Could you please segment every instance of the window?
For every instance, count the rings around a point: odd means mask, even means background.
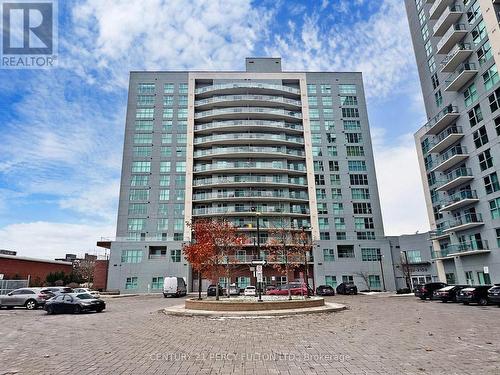
[[[339,94],[342,95],[356,94],[356,85],[354,84],[339,84]]]
[[[177,139],[176,140],[178,144],[186,144],[187,140],[187,134],[179,134],[178,132],[177,137]]]
[[[475,1],[472,5],[468,10],[467,13],[467,17],[469,24],[471,24],[475,23],[475,22],[481,14],[481,12],[478,1]]]
[[[308,96],[308,100],[309,106],[311,106],[316,107],[318,104],[317,97],[315,96]]]
[[[338,256],[339,260],[341,258],[355,258],[354,250],[354,246],[352,245],[338,245],[337,248]]]
[[[146,173],[150,172],[151,168],[151,162],[147,161],[134,161],[136,162],[132,162],[132,173]]]
[[[316,94],[317,92],[317,88],[315,84],[307,84],[307,93],[310,94]]]
[[[421,251],[417,250],[408,250],[407,252],[406,250],[406,255],[408,263],[413,263],[413,264],[422,262]]]
[[[424,24],[421,30],[421,33],[423,41],[426,41],[428,39],[429,35],[429,29],[427,24]]]
[[[350,172],[358,172],[365,171],[367,170],[365,161],[360,161],[356,160],[354,161],[348,161],[348,168]]]
[[[145,229],[146,219],[138,218],[131,218],[129,219],[128,220],[128,231],[141,231]]]
[[[474,281],[473,272],[471,271],[467,271],[465,272],[466,284],[470,285],[474,285]]]
[[[321,146],[312,146],[312,155],[315,156],[322,156],[322,151]]]
[[[331,189],[332,199],[335,200],[342,200],[342,193],[341,188],[333,188]],[[326,199],[326,195],[325,193],[325,197]]]
[[[341,232],[336,232],[336,239],[340,241],[341,240],[345,240],[347,239],[346,234],[347,233],[343,231]]]
[[[357,230],[374,229],[374,225],[373,218],[369,217],[355,217],[354,220],[355,225],[355,229]]]
[[[180,95],[178,98],[178,103],[180,107],[187,107],[188,103],[188,96],[184,95]]]
[[[164,93],[166,94],[170,94],[174,93],[174,84],[172,83],[168,83],[164,84]]]
[[[474,83],[472,83],[464,92],[464,102],[466,107],[469,107],[478,97],[477,91]]]
[[[161,161],[160,164],[160,173],[166,173],[171,171],[171,162],[169,161]]]
[[[313,163],[313,167],[315,172],[323,172],[324,170],[324,166],[322,161],[314,161]]]
[[[149,190],[147,189],[132,189],[130,190],[129,199],[131,201],[145,201],[149,199]]]
[[[477,51],[477,55],[480,66],[481,66],[486,62],[492,57],[491,45],[488,39]]]
[[[362,146],[346,146],[346,150],[347,156],[364,156],[364,147]]]
[[[142,257],[143,251],[141,250],[122,250],[121,261],[123,263],[139,263],[142,261]]]
[[[315,133],[321,132],[321,130],[320,121],[316,120],[311,120],[310,123],[311,132],[317,132]]]
[[[144,203],[130,203],[128,209],[128,214],[131,215],[146,215],[148,210],[148,205]]]
[[[500,81],[500,79],[496,65],[494,65],[490,68],[482,75],[485,87],[486,91],[487,90],[491,89],[494,85]]]
[[[481,20],[476,27],[473,28],[471,32],[473,38],[473,42],[475,46],[479,45],[484,38],[487,34],[485,25],[484,20]]]
[[[167,144],[172,143],[172,134],[162,134],[162,141],[161,139],[162,144]]]
[[[137,106],[154,106],[155,102],[155,96],[147,95],[139,95],[137,98]]]
[[[175,263],[181,262],[181,251],[180,249],[170,250],[172,262],[177,262]]]
[[[330,239],[330,233],[328,232],[320,232],[320,240],[322,240],[329,241]]]
[[[372,212],[371,203],[353,203],[353,210],[354,214],[372,214]]]
[[[168,189],[160,189],[159,194],[159,200],[161,201],[165,201],[169,200],[169,194],[170,190]]]
[[[316,108],[310,108],[309,110],[309,114],[311,119],[319,119],[319,110]]]
[[[332,119],[333,117],[333,109],[331,108],[323,108],[323,117],[326,119]]]
[[[436,107],[441,107],[443,103],[443,99],[442,95],[441,90],[439,90],[434,94],[435,98]]]
[[[430,40],[429,40],[425,43],[424,47],[426,52],[427,57],[430,57],[432,54],[432,45]]]
[[[351,174],[349,175],[350,179],[350,184],[353,185],[368,185],[368,176],[365,174]]]
[[[158,214],[162,216],[164,216],[168,215],[168,204],[162,203],[158,205]]]
[[[325,262],[334,261],[335,261],[335,254],[334,249],[323,249],[323,257]]]
[[[439,79],[437,73],[436,73],[431,76],[431,80],[433,88],[434,89],[438,88],[438,87],[440,83],[439,84]]]
[[[473,133],[473,138],[476,148],[479,148],[489,142],[485,126],[483,126]]]
[[[179,216],[184,217],[184,204],[175,204],[174,207],[174,216]]]
[[[331,85],[329,84],[322,84],[320,85],[321,93],[324,94],[331,94]]]
[[[329,225],[328,218],[318,218],[319,228],[319,230],[327,230],[329,229]]]
[[[490,149],[488,149],[478,155],[479,163],[481,171],[483,171],[493,166],[493,160],[490,151]]]
[[[321,98],[323,107],[332,107],[333,103],[333,100],[331,96],[324,96]],[[333,112],[329,112],[332,113],[333,116]]]
[[[469,122],[471,127],[473,127],[483,120],[483,117],[482,112],[480,106],[480,104],[477,104],[473,109],[468,112]]]
[[[153,129],[153,121],[149,120],[136,120],[135,123],[135,131],[152,131]]]
[[[380,255],[381,257],[381,253],[380,249],[376,248],[363,248],[361,249],[362,257],[362,261],[379,261]]]
[[[133,149],[133,156],[136,157],[150,157],[152,153],[152,147],[150,146],[135,146]]]
[[[418,16],[419,22],[421,26],[425,23],[426,18],[425,13],[423,8],[419,11]]]
[[[163,289],[164,279],[163,277],[154,277],[152,278],[151,289]]]
[[[360,120],[344,120],[343,123],[344,130],[348,131],[352,131],[361,130]]]
[[[376,239],[375,234],[375,232],[371,231],[358,231],[357,233],[356,231],[356,236],[357,240],[374,240]]]
[[[496,233],[497,243],[497,247],[500,247],[500,228],[496,228],[498,229],[495,229]]]
[[[319,199],[326,199],[326,190],[321,188],[322,189],[316,189],[316,198]]]
[[[170,146],[162,146],[161,149],[161,157],[171,157],[172,155],[172,147]]]
[[[180,218],[178,218],[174,220],[174,231],[179,232],[183,231],[184,229],[184,219]]]
[[[163,109],[163,113],[162,115],[163,119],[169,119],[173,118],[173,108],[165,108]]]
[[[488,97],[489,101],[490,109],[492,113],[499,109],[500,107],[500,88],[498,88]]]
[[[346,133],[345,135],[347,144],[348,143],[362,143],[362,134],[360,133]]]
[[[136,112],[136,119],[153,119],[154,117],[154,108],[138,108]]]
[[[170,95],[168,96],[163,96],[163,106],[173,106],[174,101],[174,97]]]
[[[138,278],[136,277],[128,277],[127,279],[126,277],[125,289],[137,289],[138,287]]]
[[[325,275],[325,284],[332,287],[332,288],[336,288],[337,287],[337,283],[336,276],[333,276]]]
[[[335,229],[338,230],[342,230],[346,229],[345,219],[341,217],[335,217],[334,220]]]
[[[168,219],[166,218],[159,218],[157,224],[157,231],[166,231],[168,228]]]
[[[173,120],[163,120],[162,123],[162,131],[165,132],[171,132],[172,130],[173,124]]]
[[[359,112],[358,108],[342,108],[342,117],[350,118],[355,117],[359,117]]]
[[[454,285],[456,281],[455,280],[455,274],[453,273],[446,273],[445,275],[446,279],[446,283],[449,285]]]
[[[135,134],[134,137],[134,141],[133,139],[134,144],[152,144],[152,134]]]
[[[186,162],[184,161],[177,161],[176,166],[176,172],[185,172],[186,170]]]
[[[341,180],[340,175],[336,174],[332,174],[331,176],[330,174],[330,184],[333,185],[341,185]]]
[[[186,83],[183,83],[179,84],[179,93],[182,94],[187,94],[188,92],[188,84]]]
[[[317,206],[318,214],[328,214],[327,203],[317,203]]]
[[[240,289],[243,289],[250,285],[251,279],[250,281],[250,277],[241,276],[236,278],[236,282]]]
[[[357,96],[341,96],[340,99],[341,105],[345,106],[352,105],[358,105],[358,101]]]
[[[497,173],[495,172],[494,172],[489,175],[483,178],[483,181],[485,186],[486,194],[490,194],[499,190],[500,190],[500,185],[498,179]]]
[[[329,171],[333,172],[337,172],[341,169],[339,169],[339,165],[338,161],[329,161]]]
[[[497,135],[500,135],[500,116],[498,117],[494,120],[494,122]]]
[[[379,275],[368,275],[368,279],[369,287],[372,288],[381,288],[381,284],[380,277]]]
[[[315,174],[315,184],[318,185],[325,185],[325,180],[324,175]]]
[[[428,66],[430,73],[434,73],[436,70],[436,65],[434,56],[432,56],[428,61]]]
[[[175,185],[178,186],[184,187],[185,183],[185,175],[183,174],[181,175],[176,175],[175,178]]]
[[[188,109],[186,108],[179,108],[177,112],[177,118],[180,119],[187,119],[188,115]]]
[[[137,92],[140,94],[154,94],[155,92],[155,84],[153,83],[138,83]]]

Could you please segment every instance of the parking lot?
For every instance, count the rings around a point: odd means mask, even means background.
[[[327,299],[349,305],[349,310],[338,313],[263,319],[232,319],[166,316],[158,311],[163,307],[180,304],[183,300],[156,296],[147,296],[107,299],[107,309],[102,313],[89,313],[78,315],[48,315],[42,310],[29,311],[22,309],[0,310],[0,374],[212,374],[423,374],[500,374],[500,308],[425,301],[413,297],[365,296],[329,296]]]

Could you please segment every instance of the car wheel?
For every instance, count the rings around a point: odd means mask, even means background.
[[[164,298],[167,298],[167,295],[165,294],[163,294]]]
[[[53,310],[52,306],[48,306],[46,309],[48,315],[49,315],[53,314]]]
[[[82,313],[81,312],[82,310],[80,306],[79,305],[75,305],[73,309],[73,313],[76,314]]]
[[[463,302],[464,305],[469,305],[469,302]]]
[[[444,303],[448,302],[447,301],[447,300],[442,299],[444,300],[440,300]]]
[[[31,300],[26,301],[25,305],[26,309],[31,310],[33,310],[37,308],[37,304],[35,300],[29,299]]]
[[[478,302],[479,305],[482,306],[486,306],[488,304],[488,300],[485,298],[480,298]]]
[[[96,309],[97,314],[98,313],[100,313],[104,310],[101,308],[100,308]]]
[[[426,297],[422,297],[424,296],[420,297],[421,300],[426,300]]]

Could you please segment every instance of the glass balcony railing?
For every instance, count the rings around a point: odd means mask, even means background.
[[[273,184],[296,185],[307,186],[307,179],[303,178],[293,178],[273,176],[223,176],[219,178],[215,178],[209,177],[210,178],[193,179],[193,185],[196,186],[217,185],[247,183],[268,183]]]
[[[455,163],[448,162],[452,157],[457,156],[467,156],[467,147],[458,145],[451,148],[447,151],[438,157],[430,159],[428,161],[426,164],[426,168],[429,167],[429,169],[435,169],[439,168],[444,170],[449,168]]]
[[[459,115],[458,107],[456,106],[449,105],[442,109],[434,118],[432,118],[425,126],[426,130],[428,131],[437,126],[441,127],[439,126],[446,120],[444,120],[447,115],[454,115],[458,117]]]
[[[195,89],[195,94],[200,94],[212,91],[222,90],[226,89],[245,88],[256,88],[274,90],[300,95],[300,91],[299,89],[287,86],[270,84],[250,82],[240,82],[242,83],[219,84],[208,86],[203,87]]]
[[[305,152],[302,150],[292,149],[285,147],[265,147],[245,146],[243,147],[215,147],[210,149],[202,150],[198,150],[194,152],[194,157],[199,157],[208,156],[229,154],[236,153],[275,153],[293,156],[305,157]]]
[[[304,143],[304,139],[301,137],[290,136],[285,134],[277,134],[255,133],[233,133],[229,134],[222,134],[199,137],[194,138],[194,143],[199,144],[216,141],[237,140],[270,140],[284,141],[302,144]]]
[[[252,263],[252,261],[261,260],[261,257],[257,255],[238,254],[234,255],[230,255],[223,257],[222,262],[224,264]],[[305,263],[305,255],[301,256],[294,254],[288,256],[288,263]],[[280,257],[266,257],[266,261],[269,263],[285,263],[286,258],[284,256]],[[274,243],[269,240],[267,241],[261,241],[260,246],[272,245]],[[310,255],[306,258],[308,262],[313,263],[314,261],[314,257]]]
[[[455,203],[468,199],[478,199],[476,190],[463,190],[448,196],[447,198],[441,201],[441,202],[443,206],[448,206]]]
[[[457,54],[462,51],[471,51],[472,47],[470,43],[457,43],[453,48],[447,55],[443,60],[441,63],[442,68],[446,67],[446,65],[452,61]]]
[[[244,128],[252,126],[274,127],[277,128],[295,130],[299,131],[303,131],[303,128],[301,124],[294,123],[290,123],[283,121],[256,120],[228,120],[226,121],[215,121],[207,123],[199,124],[195,124],[195,131],[210,129],[214,129],[228,127],[240,126]]]
[[[298,119],[302,119],[302,115],[301,112],[289,111],[290,110],[261,107],[232,107],[228,108],[223,108],[205,111],[195,113],[195,119],[199,119],[211,116],[223,115],[227,114],[246,113],[259,113],[263,114],[283,116],[288,117],[292,117]]]
[[[455,44],[461,40],[467,31],[467,27],[463,24],[453,24],[448,30],[442,37],[440,41],[437,44],[437,49],[438,53],[448,53],[450,48]]]
[[[484,240],[479,240],[481,241],[467,242],[455,244],[450,244],[443,248],[439,250],[433,252],[433,258],[445,257],[454,254],[454,255],[466,252],[480,251],[489,250],[488,241]]]
[[[296,165],[287,164],[280,162],[216,162],[218,163],[204,164],[198,164],[194,166],[194,171],[197,172],[214,170],[223,169],[237,169],[235,168],[248,169],[252,168],[261,169],[272,169],[294,171],[306,172],[306,167],[304,164]]]
[[[193,208],[192,215],[202,215],[225,214],[250,214],[255,215],[255,211],[253,210],[254,206],[228,206],[226,207],[213,207]],[[304,207],[292,208],[279,207],[269,206],[261,206],[263,207],[256,206],[256,212],[261,213],[268,214],[298,214],[307,215],[310,213],[309,208]]]
[[[447,7],[436,22],[433,29],[434,36],[439,36],[443,34],[447,27],[449,27],[450,23],[458,21],[459,17],[460,17],[460,13],[463,13],[462,7],[458,5],[454,4]]]
[[[262,95],[224,95],[222,96],[216,96],[208,98],[195,101],[195,106],[206,105],[216,103],[236,101],[259,101],[272,102],[291,105],[301,107],[301,101],[278,96]]]
[[[467,62],[459,65],[455,72],[451,74],[445,82],[446,87],[444,91],[457,91],[461,89],[465,83],[466,83],[471,79],[473,75],[477,74],[478,71],[474,63]]]
[[[240,198],[272,198],[293,199],[308,200],[308,194],[305,192],[293,192],[261,191],[263,190],[257,191],[247,190],[249,191],[230,191],[222,192],[202,193],[198,193],[193,195],[193,200],[204,200],[217,199]]]
[[[471,224],[475,226],[474,224],[483,224],[482,215],[479,213],[467,213],[467,214],[457,217],[453,220],[448,221],[444,223],[443,227],[443,231],[452,231],[457,228],[462,226],[466,226],[467,224]]]
[[[463,128],[460,126],[450,126],[442,132],[437,135],[435,139],[435,144],[438,144],[450,135],[455,134],[463,134]]]

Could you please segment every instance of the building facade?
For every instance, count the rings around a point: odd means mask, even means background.
[[[500,162],[500,80],[498,70],[500,63],[500,2],[496,0],[405,0],[406,7],[428,121],[415,135],[416,143],[426,202],[432,233],[433,255],[440,280],[452,283],[487,284],[491,282],[500,282],[500,183],[498,178]]]
[[[328,284],[334,286],[344,281],[354,281],[360,289],[395,288],[389,241],[384,235],[362,77],[361,73],[283,72],[280,58],[247,58],[245,72],[132,72],[130,78],[117,232],[114,241],[101,241],[98,245],[110,248],[108,288],[128,292],[160,291],[164,276],[184,276],[191,291],[196,287],[191,270],[182,253],[183,244],[192,240],[188,224],[198,218],[224,218],[232,222],[245,237],[244,247],[228,257],[228,262],[235,260],[231,280],[221,279],[221,284],[236,283],[242,288],[255,282],[251,267],[253,259],[266,259],[266,246],[278,228],[304,232],[312,249],[307,262],[287,276],[289,280],[301,279],[307,269],[311,285]],[[285,282],[285,275],[272,264],[264,266],[264,283],[277,285]]]

